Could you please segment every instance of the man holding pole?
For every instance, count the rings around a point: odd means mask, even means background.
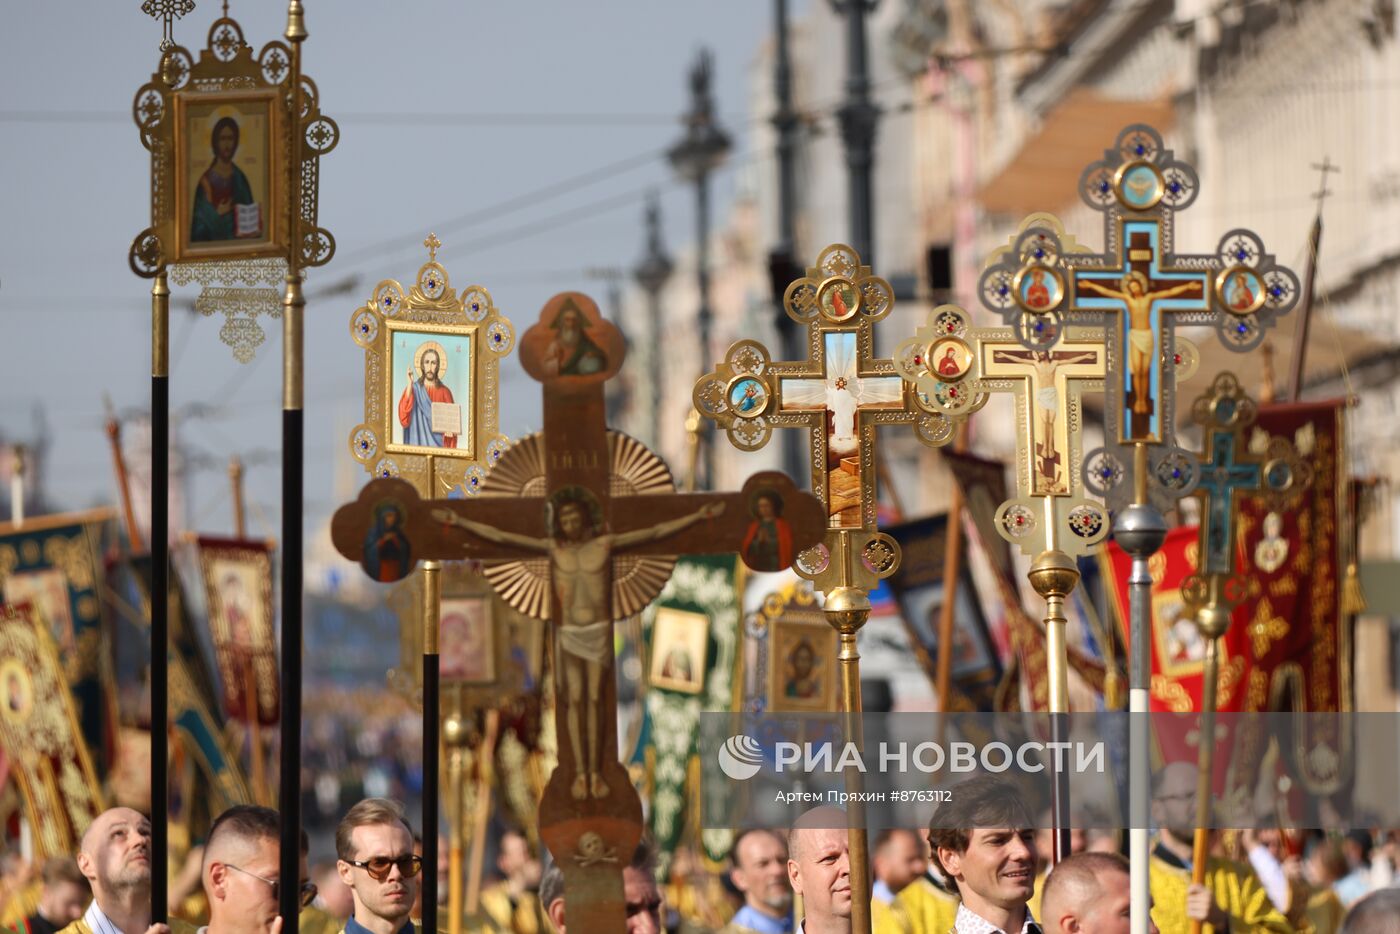
[[[1150,862],[1150,884],[1154,908],[1153,917],[1162,934],[1187,934],[1193,921],[1204,922],[1206,933],[1275,931],[1285,934],[1294,930],[1272,904],[1265,890],[1249,867],[1223,858],[1208,859],[1204,884],[1191,883],[1195,809],[1198,770],[1192,763],[1178,762],[1167,765],[1158,775],[1152,803],[1153,823],[1162,828]]]

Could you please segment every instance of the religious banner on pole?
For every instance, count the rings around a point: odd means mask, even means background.
[[[947,536],[947,516],[939,515],[888,527],[886,531],[899,543],[905,559],[890,581],[916,653],[931,679],[936,676],[935,660],[940,649],[938,637],[939,619],[946,590],[943,573]],[[955,598],[951,672],[954,684],[976,710],[991,710],[996,687],[1002,675],[1002,666],[966,560],[959,562],[961,571]]]
[[[277,658],[274,626],[275,616],[272,574],[272,549],[269,543],[202,537],[195,540],[207,603],[209,628],[223,688],[223,709],[226,716],[247,722],[256,719],[260,725],[275,725],[279,720]]]
[[[1356,535],[1346,513],[1344,406],[1340,401],[1262,406],[1248,442],[1251,448],[1266,450],[1270,438],[1286,438],[1313,467],[1312,486],[1285,511],[1264,495],[1241,495],[1234,547],[1237,571],[1245,580],[1245,592],[1231,612],[1231,625],[1221,640],[1218,709],[1223,712],[1306,711],[1347,711],[1352,705],[1350,622],[1342,608],[1346,535]],[[1187,712],[1200,708],[1205,645],[1181,588],[1197,572],[1200,559],[1196,527],[1169,530],[1163,548],[1151,559],[1153,627],[1151,700],[1152,710]],[[1298,736],[1292,747],[1282,751],[1311,794],[1329,794],[1346,785],[1349,735]],[[1126,617],[1126,574],[1131,558],[1110,544],[1100,558],[1109,565],[1110,595],[1120,626]],[[1254,788],[1255,774],[1231,775],[1229,790],[1217,775],[1217,791]],[[1264,750],[1254,755],[1234,755],[1233,761],[1258,765]],[[1193,759],[1194,751],[1183,749],[1173,753]]]
[[[99,783],[79,727],[74,698],[47,621],[43,620],[28,601],[0,604],[0,740],[11,776],[18,784],[28,822],[34,836],[36,860],[75,853],[82,834],[104,806]]]
[[[172,41],[162,45],[160,69],[136,92],[132,113],[143,145],[151,154],[150,185],[151,224],[131,244],[128,261],[136,275],[151,279],[168,270],[173,282],[203,286],[194,308],[203,314],[224,316],[220,337],[240,362],[248,362],[265,338],[258,316],[280,317],[287,256],[295,250],[301,267],[321,267],[333,257],[336,243],[328,230],[318,226],[319,164],[340,139],[337,124],[320,112],[317,85],[293,66],[294,50],[282,41],[267,42],[256,54],[225,5],[224,14],[212,22],[198,57]],[[295,72],[301,84],[293,96],[288,81]]]
[[[80,732],[100,767],[109,760],[115,738],[115,682],[111,670],[102,617],[103,568],[100,550],[115,513],[105,508],[89,512],[35,517],[18,526],[0,523],[0,597],[6,603],[30,603],[37,622],[47,627],[56,647],[65,680],[77,705]]]
[[[642,759],[649,795],[648,831],[661,856],[657,878],[665,878],[671,856],[682,842],[697,842],[706,861],[714,868],[723,868],[729,849],[724,831],[700,831],[705,803],[694,760],[697,754],[699,712],[732,709],[736,695],[735,673],[741,630],[738,561],[731,555],[684,557],[678,561],[665,588],[643,615],[646,648],[643,665],[647,688],[645,702],[648,728],[633,757]]]

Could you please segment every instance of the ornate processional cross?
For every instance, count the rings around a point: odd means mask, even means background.
[[[606,429],[602,385],[619,371],[624,355],[623,336],[582,293],[563,293],[547,302],[538,321],[521,338],[520,357],[526,371],[543,385],[544,430],[513,445],[500,458],[474,499],[421,500],[413,486],[398,479],[377,479],[332,519],[332,538],[340,553],[368,567],[386,545],[406,556],[405,575],[416,561],[471,558],[487,561],[486,576],[504,599],[518,610],[553,622],[556,636],[555,675],[560,756],[540,804],[541,838],[561,863],[569,893],[569,920],[584,930],[624,930],[625,923],[621,873],[641,835],[641,804],[617,755],[612,623],[641,610],[664,586],[677,555],[747,550],[745,557],[803,549],[818,543],[825,525],[821,505],[780,473],[757,473],[738,493],[678,494],[665,463],[634,439]]]
[[[1242,582],[1236,578],[1236,520],[1238,494],[1263,493],[1280,504],[1311,484],[1312,470],[1285,437],[1270,437],[1260,453],[1247,449],[1244,432],[1256,420],[1257,408],[1233,374],[1226,372],[1219,374],[1208,391],[1193,401],[1192,418],[1205,429],[1200,478],[1193,494],[1200,500],[1198,573],[1183,585],[1183,595],[1188,605],[1198,607],[1210,603],[1235,603],[1238,596],[1230,587]]]
[[[888,282],[872,274],[852,248],[837,243],[824,249],[805,277],[790,284],[783,299],[788,316],[808,328],[808,360],[774,363],[765,345],[749,339],[733,344],[717,368],[697,381],[692,396],[698,412],[716,422],[740,451],[762,449],[777,428],[797,428],[809,431],[813,491],[826,505],[829,529],[824,544],[798,556],[793,569],[826,593],[840,586],[868,590],[898,569],[898,545],[876,528],[876,427],[913,424],[921,441],[931,445],[942,442],[937,432],[946,427],[904,386],[892,360],[875,358],[873,325],[891,312],[895,298]]]
[[[1193,167],[1176,158],[1150,126],[1125,127],[1103,159],[1087,167],[1080,179],[1080,197],[1104,216],[1105,250],[1101,255],[1060,247],[1058,224],[1034,214],[1014,244],[984,271],[979,286],[983,303],[1013,325],[1027,347],[1042,346],[1065,324],[1102,324],[1108,345],[1106,445],[1085,458],[1084,477],[1090,492],[1105,496],[1111,509],[1120,510],[1140,496],[1129,479],[1135,455],[1146,461],[1144,476],[1136,479],[1149,499],[1161,505],[1191,492],[1198,472],[1191,454],[1175,444],[1174,387],[1195,364],[1194,349],[1174,339],[1176,325],[1213,325],[1224,347],[1239,353],[1256,347],[1276,318],[1290,311],[1300,296],[1299,282],[1291,270],[1277,264],[1258,236],[1244,228],[1228,231],[1211,254],[1190,255],[1175,253],[1175,213],[1192,205],[1200,186]]]

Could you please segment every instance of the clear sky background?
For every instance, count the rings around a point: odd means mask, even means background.
[[[328,521],[336,466],[349,460],[346,431],[362,417],[363,352],[349,339],[348,318],[382,277],[410,281],[426,256],[420,241],[434,229],[445,243],[439,255],[457,287],[476,281],[490,289],[498,305],[523,331],[551,293],[576,287],[603,299],[606,285],[583,274],[590,267],[631,267],[641,254],[643,195],[649,187],[661,192],[668,244],[674,254],[691,242],[691,190],[678,186],[661,154],[682,133],[678,117],[688,105],[687,69],[700,46],[715,51],[715,92],[721,119],[736,139],[732,162],[743,165],[749,145],[746,102],[749,66],[769,27],[772,5],[764,0],[605,0],[432,0],[387,4],[355,0],[308,0],[304,70],[319,86],[321,109],[341,125],[340,146],[321,162],[320,221],[338,240],[336,259],[307,276],[306,383],[307,531]],[[102,421],[104,391],[123,414],[149,409],[149,282],[130,273],[126,252],[134,235],[149,224],[149,159],[130,118],[133,96],[157,66],[161,25],[141,12],[139,0],[88,0],[82,3],[40,3],[13,10],[0,34],[0,323],[0,432],[9,439],[28,437],[36,405],[45,406],[51,443],[44,479],[50,502],[63,509],[114,501],[115,487]],[[281,394],[280,321],[260,319],[268,337],[251,365],[239,365],[219,338],[222,318],[203,319],[191,310],[198,286],[175,288],[171,327],[171,393],[179,440],[210,465],[193,474],[191,520],[200,531],[225,532],[231,524],[225,465],[231,453],[247,456],[251,533],[277,536]],[[516,438],[539,426],[539,386],[524,376],[513,356],[503,366],[502,431]],[[284,31],[284,0],[235,0],[230,7],[255,51]],[[177,43],[200,50],[220,4],[199,0],[195,11],[175,26]],[[550,186],[631,159],[636,166],[558,194]],[[736,174],[720,174],[713,199],[722,220]],[[317,299],[317,293],[358,276],[352,291]],[[368,477],[354,464],[356,487]]]

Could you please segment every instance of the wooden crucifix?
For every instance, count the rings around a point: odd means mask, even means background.
[[[487,562],[486,575],[504,599],[521,611],[552,621],[556,639],[555,683],[560,757],[540,804],[541,836],[565,873],[568,923],[584,930],[624,930],[623,872],[641,835],[641,804],[617,755],[612,623],[643,608],[663,588],[676,555],[739,551],[749,563],[781,559],[818,543],[826,527],[822,505],[779,472],[753,475],[739,493],[678,494],[665,463],[634,439],[606,429],[602,385],[619,371],[624,355],[623,337],[585,294],[567,292],[551,299],[521,341],[520,358],[527,372],[544,386],[544,430],[515,444],[502,455],[475,499],[424,501],[410,484],[395,479],[375,480],[332,518],[332,539],[343,556],[383,569],[381,551],[393,551],[405,575],[419,559],[478,559]]]

